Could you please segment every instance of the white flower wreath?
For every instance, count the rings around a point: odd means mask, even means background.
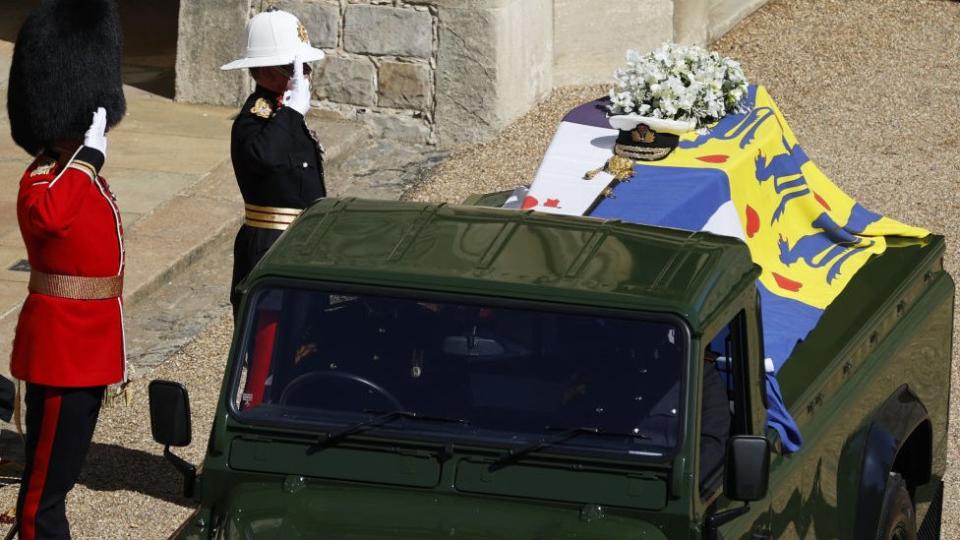
[[[651,53],[642,56],[635,50],[628,50],[626,56],[627,64],[615,72],[616,85],[610,92],[610,112],[615,115],[633,113],[648,117],[670,120],[693,121],[699,129],[718,120],[731,112],[744,112],[742,102],[747,93],[748,82],[739,63],[716,52],[707,51],[699,47],[665,43]]]

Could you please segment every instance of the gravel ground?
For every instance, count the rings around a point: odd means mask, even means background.
[[[957,277],[960,271],[960,155],[960,3],[943,0],[773,0],[713,47],[742,61],[751,80],[767,85],[809,154],[832,179],[869,208],[948,236],[947,268]],[[133,401],[104,409],[81,482],[68,498],[68,509],[75,538],[165,538],[190,512],[190,503],[179,496],[181,480],[150,438],[145,380],[133,382]],[[571,107],[605,93],[605,87],[577,87],[557,90],[543,104],[513,124],[493,143],[460,150],[403,196],[410,200],[459,201],[470,194],[505,189],[529,182],[560,118]],[[201,460],[218,393],[232,330],[231,317],[226,313],[200,336],[149,376],[183,381],[191,392],[195,442],[179,453],[196,464]],[[955,444],[950,451],[950,478],[944,511],[944,538],[960,538],[960,489],[954,477],[960,450]],[[0,488],[0,509],[14,504],[16,487]],[[953,399],[953,418],[958,418],[960,399]],[[955,353],[953,381],[956,393],[958,359]],[[856,146],[842,143],[858,139]]]

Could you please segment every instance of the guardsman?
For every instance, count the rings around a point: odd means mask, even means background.
[[[299,213],[317,199],[326,196],[323,168],[323,150],[315,133],[308,129],[304,118],[310,107],[309,62],[322,60],[325,55],[322,50],[312,47],[305,29],[295,15],[272,8],[253,17],[247,25],[247,45],[245,57],[225,65],[220,69],[227,70],[247,68],[256,83],[256,89],[243,106],[233,125],[231,147],[231,155],[236,178],[245,203],[245,220],[235,240],[233,277],[230,297],[235,316],[240,302],[236,287]]]
[[[20,312],[11,357],[11,374],[26,383],[26,462],[17,505],[17,522],[20,538],[70,538],[64,499],[76,482],[91,443],[105,387],[124,379],[125,355],[121,301],[124,266],[124,254],[120,214],[106,181],[99,174],[107,155],[106,130],[120,121],[126,111],[120,71],[121,39],[117,9],[113,0],[46,0],[27,18],[17,37],[8,86],[8,112],[13,140],[35,158],[20,180],[16,213],[31,269],[27,297]]]

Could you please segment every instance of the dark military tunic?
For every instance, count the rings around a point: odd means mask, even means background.
[[[240,299],[236,288],[280,235],[294,215],[316,200],[326,196],[323,167],[323,151],[315,135],[306,126],[303,115],[293,109],[279,105],[281,97],[259,86],[247,100],[233,124],[231,146],[231,156],[236,178],[245,203],[245,222],[238,233],[234,247],[234,265],[230,299],[236,313]]]

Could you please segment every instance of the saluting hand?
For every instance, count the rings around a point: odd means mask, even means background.
[[[290,88],[284,94],[284,104],[304,115],[310,110],[310,85],[309,80],[304,77],[303,68],[303,64],[299,56],[294,59],[294,68]]]
[[[100,151],[106,159],[107,140],[105,134],[107,122],[107,117],[105,109],[99,106],[94,114],[91,125],[85,133],[83,145],[87,147]]]

